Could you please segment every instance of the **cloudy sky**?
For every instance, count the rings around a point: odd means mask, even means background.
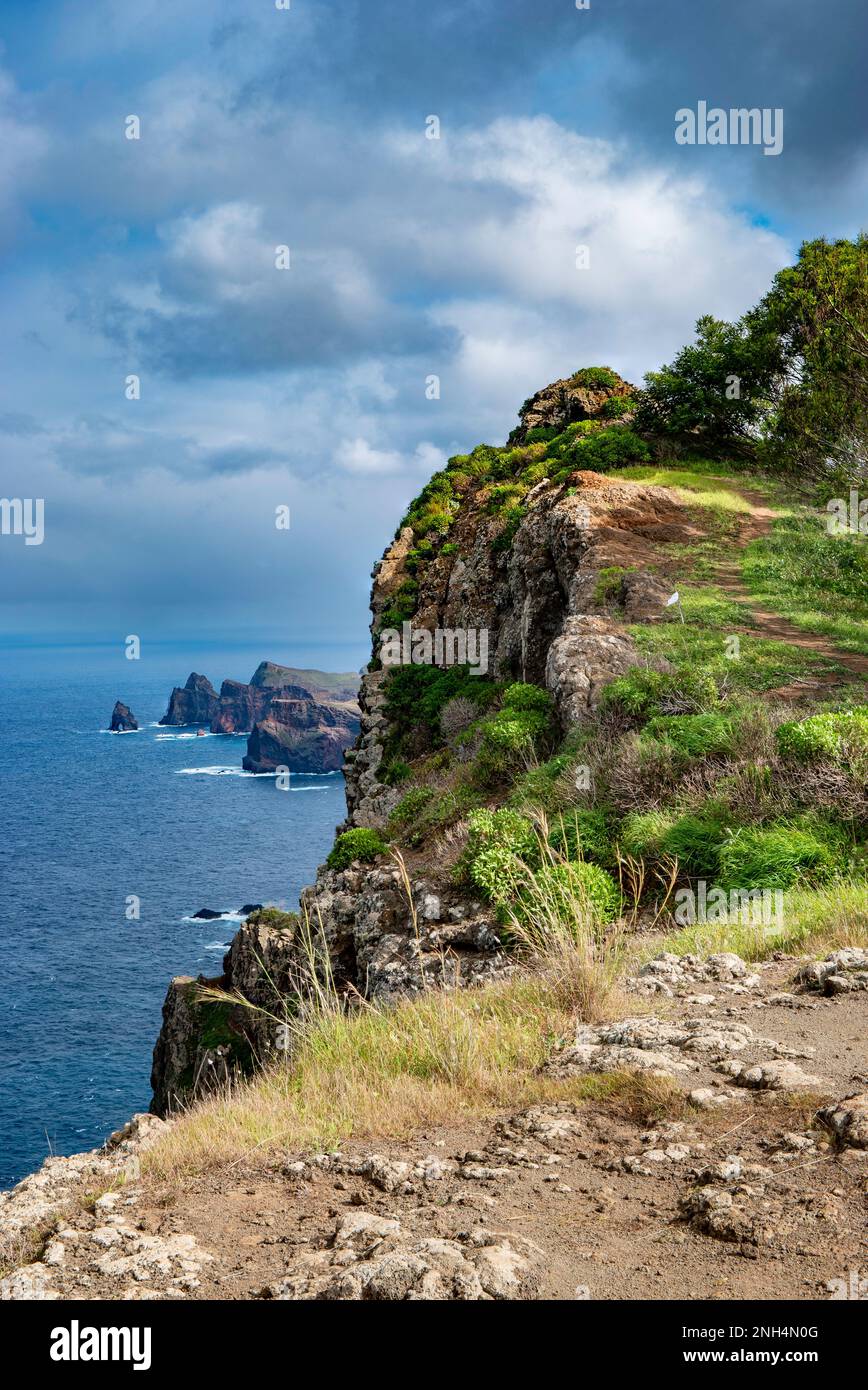
[[[862,0],[727,0],[593,0],[586,11],[560,0],[293,0],[287,11],[266,0],[2,0],[0,7],[0,353],[0,494],[45,500],[45,543],[0,535],[0,635],[23,641],[259,640],[266,655],[354,665],[364,656],[369,573],[411,497],[450,453],[504,439],[525,396],[580,366],[608,363],[636,382],[685,342],[699,313],[735,316],[756,300],[805,237],[856,234],[868,189]],[[676,109],[700,102],[784,110],[784,152],[774,158],[755,147],[682,146],[674,141]],[[279,505],[291,507],[290,531],[274,527]],[[589,247],[590,269],[576,269],[578,245]],[[426,379],[440,377],[440,399],[427,399]],[[140,399],[127,399],[128,377],[140,378]],[[289,247],[289,269],[275,265],[279,246]],[[128,139],[129,116],[139,117],[140,139]]]

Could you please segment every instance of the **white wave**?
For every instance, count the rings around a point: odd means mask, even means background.
[[[204,918],[193,915],[185,915],[180,920],[181,922],[194,924],[198,926],[207,925],[217,922],[228,922],[240,924],[246,920],[246,914],[242,914],[239,910],[230,910],[213,917]]]
[[[256,776],[275,777],[275,773],[256,774],[237,767],[215,765],[210,766],[176,769],[176,775],[230,776],[247,778]]]
[[[200,737],[208,738],[221,736],[213,734],[208,731],[204,731],[201,733],[192,732],[173,734],[158,734],[155,741],[176,741],[196,739]]]
[[[225,952],[228,948],[229,943],[221,942],[213,942],[207,944],[203,949],[210,952]]]

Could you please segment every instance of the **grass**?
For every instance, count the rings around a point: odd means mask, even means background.
[[[339,996],[331,980],[317,973],[315,946],[308,924],[308,983],[291,1023],[294,1045],[287,1060],[193,1105],[142,1159],[143,1175],[167,1181],[262,1154],[333,1147],[354,1136],[406,1137],[423,1127],[494,1114],[504,1107],[600,1095],[600,1078],[550,1078],[541,1069],[557,1045],[572,1036],[577,1018],[591,1022],[618,1015],[624,1003],[619,987],[620,951],[604,941],[588,900],[579,890],[566,912],[562,893],[555,912],[543,887],[538,891],[541,910],[532,926],[515,922],[516,941],[521,963],[515,974],[481,989],[434,988],[390,1005]],[[412,912],[412,892],[400,853],[395,855]]]
[[[789,954],[824,953],[846,946],[868,947],[868,882],[843,882],[816,889],[794,889],[784,895],[783,922],[781,926],[762,927],[743,923],[724,924],[698,923],[681,929],[658,942],[652,954],[661,949],[678,954],[692,953],[706,955],[720,951],[733,951],[747,960],[764,960],[779,951]]]
[[[830,638],[841,650],[868,655],[868,539],[859,536],[830,536],[821,520],[806,514],[782,518],[774,523],[770,535],[756,539],[746,549],[743,560],[744,580],[753,597],[803,630]]]
[[[726,682],[730,690],[762,691],[772,689],[794,677],[841,670],[837,662],[818,653],[777,640],[758,637],[750,633],[739,634],[739,659],[732,659],[727,654],[726,633],[715,627],[679,623],[648,626],[633,626],[630,632],[641,651],[649,657],[663,657],[679,669],[703,670]]]

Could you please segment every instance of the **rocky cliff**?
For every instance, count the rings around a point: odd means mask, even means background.
[[[359,732],[358,677],[352,673],[336,674],[285,667],[264,660],[248,683],[224,679],[218,696],[207,677],[192,672],[184,687],[173,689],[162,725],[208,724],[212,734],[250,733],[244,768],[257,773],[271,772],[283,765],[298,773],[321,773],[340,769],[344,750],[352,744]]]
[[[389,709],[390,668],[381,664],[380,634],[397,621],[411,620],[412,630],[487,633],[488,671],[478,679],[490,688],[505,680],[532,683],[550,692],[561,734],[590,717],[605,685],[639,659],[624,622],[658,618],[671,589],[651,568],[660,542],[690,541],[691,515],[668,490],[616,482],[580,466],[581,450],[567,454],[556,476],[534,476],[541,447],[532,443],[506,455],[530,477],[507,498],[512,507],[492,506],[499,484],[473,465],[487,447],[453,461],[448,483],[448,527],[428,527],[428,513],[419,521],[413,509],[372,573],[372,661],[359,690],[361,721],[358,739],[344,757],[348,817],[344,828],[369,828],[388,835],[389,819],[408,787],[396,782],[398,731]],[[430,982],[475,983],[511,966],[492,906],[454,882],[451,865],[427,858],[415,864],[410,892],[397,868],[385,862],[322,868],[300,904],[328,955],[338,985],[380,999],[416,991]],[[230,1035],[220,1061],[202,1042],[202,1025],[190,1016],[192,981],[182,979],[170,987],[154,1069],[155,1108],[160,1113],[197,1078],[221,1073],[226,1061],[266,1050],[267,1041],[244,1010],[229,1011],[223,1022]],[[267,975],[280,975],[293,948],[285,927],[276,935],[255,917],[241,928],[225,960],[219,988],[246,993]],[[611,373],[609,385],[557,383],[525,404],[520,433],[545,418],[550,432],[576,418],[605,421],[607,402],[626,399],[631,388]],[[283,723],[270,717],[255,727],[245,766],[257,770],[287,759],[291,738]],[[264,964],[250,972],[254,955]]]

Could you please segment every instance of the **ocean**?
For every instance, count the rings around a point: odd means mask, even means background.
[[[293,776],[289,791],[277,790],[274,778],[240,773],[246,738],[156,727],[174,683],[182,686],[191,668],[205,672],[218,688],[224,676],[247,681],[260,659],[291,660],[267,651],[164,655],[158,660],[126,661],[116,648],[109,653],[0,652],[0,739],[2,743],[2,831],[0,845],[0,1187],[10,1186],[52,1154],[65,1154],[97,1146],[135,1111],[149,1108],[151,1059],[167,985],[173,974],[219,975],[223,953],[240,920],[234,915],[208,922],[190,920],[203,907],[235,914],[242,904],[264,902],[295,910],[301,888],[312,880],[345,813],[343,775]],[[141,731],[115,735],[105,732],[116,698],[131,706]],[[139,901],[139,918],[127,917],[132,898]]]

